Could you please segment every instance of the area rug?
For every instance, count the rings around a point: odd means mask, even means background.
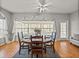
[[[41,58],[59,58],[59,56],[55,51],[55,54],[51,48],[47,48],[47,50],[46,55],[45,53],[43,57],[38,57]],[[31,58],[31,54],[28,54],[28,50],[26,49],[22,49],[21,52],[20,56],[18,51],[13,57],[14,58]],[[37,58],[35,56],[32,57]]]

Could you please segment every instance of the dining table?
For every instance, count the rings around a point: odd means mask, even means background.
[[[31,44],[31,39],[29,38],[25,39],[22,40],[29,44]],[[46,44],[44,43],[48,43],[52,41],[51,39],[43,39],[43,43]],[[40,39],[32,39],[35,41],[40,41]]]
[[[48,38],[46,39],[47,38],[43,38],[43,42],[42,42],[45,46],[46,43],[50,43],[52,40]],[[28,44],[31,45],[32,43],[30,38],[24,38],[23,41]],[[36,39],[34,39],[32,40],[38,42],[42,40],[38,38],[34,38]],[[44,50],[46,54],[46,47],[44,47]],[[28,50],[31,51],[31,49]],[[37,55],[36,54],[36,56],[37,56]]]

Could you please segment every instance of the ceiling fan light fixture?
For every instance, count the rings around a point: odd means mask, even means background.
[[[46,0],[38,0],[39,7],[38,5],[38,7],[39,13],[43,13],[47,10],[49,10],[48,7],[51,3],[46,3]]]

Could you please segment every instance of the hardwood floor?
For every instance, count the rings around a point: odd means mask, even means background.
[[[66,40],[64,41],[56,41],[55,45],[55,49],[59,56],[65,58],[77,58],[78,57],[79,59],[79,47],[76,46],[70,43],[70,42]]]
[[[19,48],[17,47],[19,47],[18,42],[13,42],[8,44],[7,44],[0,47],[0,58],[4,57],[5,58],[11,58],[12,57],[18,52]]]
[[[68,57],[66,58],[70,57],[68,58],[73,58],[77,57],[75,58],[79,57],[79,47],[77,47],[69,43],[71,42],[68,41],[56,41],[55,45],[55,49],[57,53],[58,53],[60,57],[66,57],[64,58]],[[19,47],[18,42],[12,42],[12,43],[4,45],[0,47],[0,57],[10,58],[14,56],[18,51],[19,50],[18,47]]]

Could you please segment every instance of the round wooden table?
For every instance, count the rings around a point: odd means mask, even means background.
[[[43,39],[43,43],[46,44],[44,43],[48,43],[52,41],[51,39]],[[29,39],[24,39],[23,41],[29,44],[31,43],[31,40]],[[32,39],[35,41],[40,41],[40,39]]]

